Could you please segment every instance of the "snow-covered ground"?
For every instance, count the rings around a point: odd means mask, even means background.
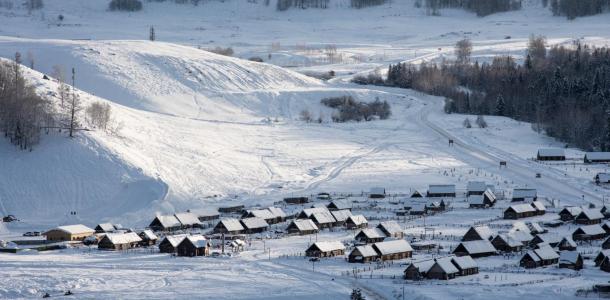
[[[22,8],[0,9],[0,57],[11,58],[18,50],[29,67],[28,52],[34,59],[34,71],[24,68],[27,76],[43,95],[54,97],[56,82],[41,78],[56,66],[76,70],[76,85],[85,104],[97,101],[111,103],[117,135],[96,131],[81,133],[73,140],[53,131],[31,152],[20,151],[5,141],[0,143],[0,214],[15,214],[21,221],[0,228],[0,238],[75,222],[93,226],[100,221],[111,221],[138,228],[146,226],[156,212],[167,213],[239,203],[267,206],[287,195],[304,195],[321,191],[359,193],[380,185],[392,193],[406,193],[414,189],[426,191],[428,184],[452,183],[464,190],[467,180],[485,180],[508,192],[514,187],[535,186],[541,196],[568,204],[601,203],[609,191],[592,184],[591,177],[608,166],[541,164],[530,160],[538,148],[564,145],[532,130],[531,125],[501,117],[485,117],[490,127],[465,129],[461,125],[466,115],[444,115],[441,99],[406,90],[349,84],[353,74],[385,71],[389,63],[435,61],[453,57],[453,43],[465,37],[473,40],[475,59],[484,60],[501,53],[522,57],[529,34],[547,35],[549,44],[568,44],[576,38],[597,46],[610,43],[610,14],[569,20],[553,16],[536,1],[524,1],[524,9],[480,18],[459,10],[443,10],[441,16],[431,17],[408,0],[360,10],[346,8],[348,1],[334,0],[329,10],[292,10],[280,13],[258,1],[208,1],[197,7],[145,1],[145,10],[135,13],[108,13],[105,0],[46,0],[44,10],[29,13]],[[402,280],[355,280],[340,273],[352,270],[341,259],[321,262],[315,275],[307,259],[281,256],[304,251],[310,236],[269,241],[273,250],[270,262],[258,243],[237,258],[208,258],[186,259],[148,253],[103,253],[79,249],[28,255],[0,254],[0,268],[9,275],[0,279],[0,298],[30,298],[44,291],[78,290],[82,298],[207,298],[260,298],[262,281],[270,298],[345,298],[353,287],[362,287],[370,298],[391,298],[402,293]],[[592,268],[579,277],[564,276],[564,271],[553,270],[550,274],[509,274],[510,282],[530,282],[519,287],[501,286],[494,280],[507,274],[491,269],[476,277],[464,278],[443,285],[437,282],[404,287],[407,294],[424,299],[550,298],[569,299],[576,288],[587,286],[605,276]],[[392,118],[382,121],[336,124],[329,121],[333,112],[319,103],[323,97],[351,95],[363,101],[386,100],[392,105]],[[451,225],[467,226],[500,216],[501,210],[476,211],[461,209],[427,219],[449,234]],[[218,46],[234,48],[236,59],[201,50]],[[323,118],[323,124],[301,122],[298,116],[303,109]],[[327,82],[300,74],[336,71],[337,77]],[[420,218],[402,224],[415,233],[423,228]],[[351,239],[343,233],[323,233],[320,239]],[[385,270],[390,277],[399,275],[404,268],[397,265]],[[146,41],[150,25],[156,28],[157,42]],[[484,266],[504,265],[503,258],[490,258]],[[326,47],[337,46],[337,55],[329,61]],[[568,157],[582,157],[579,149],[567,149]],[[254,56],[262,57],[264,64],[244,60]],[[535,285],[529,281],[544,277],[551,280]],[[498,169],[499,161],[508,161],[508,168]],[[448,147],[448,139],[456,140],[456,146]],[[473,286],[485,292],[472,293]]]

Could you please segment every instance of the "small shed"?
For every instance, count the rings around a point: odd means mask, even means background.
[[[427,192],[427,197],[456,197],[456,190],[455,185],[451,184],[446,184],[444,185],[429,185],[429,188]]]
[[[305,252],[307,257],[332,257],[346,254],[345,253],[345,246],[340,242],[316,242],[309,247]]]
[[[379,256],[375,249],[370,245],[364,245],[360,246],[356,246],[348,256],[348,261],[351,263],[365,263],[377,260]]]
[[[532,202],[537,200],[537,191],[536,189],[528,188],[517,188],[513,190],[511,202],[521,202],[525,201]]]
[[[400,238],[404,238],[404,232],[401,226],[395,221],[386,221],[379,223],[377,227],[379,229],[388,237]]]
[[[496,254],[496,250],[489,240],[477,240],[475,241],[468,241],[462,242],[454,249],[453,253],[457,256],[463,256],[468,255],[473,258],[477,258],[482,257],[491,256]]]
[[[381,187],[374,187],[370,189],[369,194],[369,198],[377,198],[377,199],[386,197],[386,192],[385,188]]]
[[[462,241],[484,240],[491,240],[495,234],[493,230],[492,230],[486,225],[483,225],[479,226],[474,226],[469,228],[467,232],[463,235]]]
[[[314,234],[315,233],[319,232],[319,230],[315,223],[312,220],[308,219],[296,219],[291,222],[287,228],[287,232],[292,233],[296,233],[300,235]]]
[[[366,218],[362,215],[353,215],[349,216],[345,223],[345,226],[349,229],[360,229],[368,227],[368,222]]]
[[[572,237],[574,241],[589,240],[594,240],[603,239],[606,235],[606,231],[598,224],[593,225],[585,225],[580,227],[573,232]]]
[[[537,153],[537,160],[542,161],[564,161],[566,160],[565,153],[564,149],[556,148],[548,148],[544,149],[539,149]]]
[[[588,164],[597,163],[606,163],[610,162],[610,152],[586,152],[584,158],[584,163]]]
[[[583,267],[583,259],[581,255],[576,251],[563,251],[560,253],[559,264],[559,268],[566,268],[574,270],[581,270]]]
[[[598,173],[594,178],[594,180],[596,183],[597,184],[605,184],[610,183],[610,173]]]
[[[210,249],[210,244],[204,236],[200,235],[189,235],[184,238],[176,247],[176,252],[178,256],[192,257],[199,256],[208,256]]]
[[[366,228],[368,229],[363,229],[355,235],[355,240],[359,241],[360,242],[369,244],[370,243],[375,243],[383,241],[386,237],[385,233],[379,229],[377,228]]]
[[[238,234],[243,233],[245,229],[239,220],[234,218],[224,218],[226,219],[221,219],[214,228],[212,233],[216,233],[221,234],[221,233],[228,234]]]
[[[145,247],[151,246],[155,245],[158,239],[157,235],[155,235],[153,231],[148,229],[141,232],[140,232],[139,236],[141,239],[140,246]]]

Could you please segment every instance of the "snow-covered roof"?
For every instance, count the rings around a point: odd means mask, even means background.
[[[536,211],[532,205],[528,204],[517,204],[515,205],[511,205],[510,208],[514,210],[517,213],[534,212]]]
[[[527,242],[531,241],[534,237],[531,235],[529,231],[513,230],[511,230],[507,235],[508,238],[519,241],[523,242]]]
[[[352,204],[350,200],[346,199],[339,199],[337,200],[333,200],[329,205],[331,204],[335,206],[337,209],[341,210],[346,209],[350,209],[352,206]]]
[[[555,259],[559,258],[559,255],[550,246],[546,245],[534,250],[534,253],[539,257],[544,260],[548,260]]]
[[[203,208],[205,209],[200,209],[192,210],[193,213],[200,217],[205,217],[216,216],[220,215],[220,214],[217,209],[213,208]]]
[[[399,240],[387,241],[375,243],[372,245],[378,250],[381,255],[385,255],[413,251],[413,249],[409,243],[405,240],[401,239]]]
[[[536,234],[536,237],[540,239],[544,243],[553,244],[558,243],[560,242],[562,238],[563,237],[556,233],[547,233],[545,234]]]
[[[314,230],[318,230],[318,228],[315,224],[311,219],[295,219],[297,220],[293,220],[293,222],[297,228],[301,231],[307,231]]]
[[[109,223],[101,223],[96,226],[98,227],[105,232],[110,232],[116,230],[115,226],[113,224]]]
[[[584,234],[589,235],[597,235],[604,234],[606,233],[604,229],[598,224],[594,224],[596,225],[588,225],[579,227],[577,230],[579,229],[583,231]]]
[[[321,251],[324,252],[328,252],[338,250],[344,250],[345,246],[340,242],[336,241],[328,241],[324,242],[317,242],[313,244]]]
[[[256,217],[252,217],[250,218],[245,218],[241,219],[241,221],[245,228],[250,229],[254,229],[265,228],[269,226],[265,219]]]
[[[512,226],[511,231],[522,231],[530,233],[531,231],[529,227],[525,223],[521,221],[516,221],[518,222],[514,222]]]
[[[537,262],[541,261],[540,257],[535,253],[533,252],[535,251],[529,251],[523,256],[526,257],[524,256],[529,256],[530,258],[536,262]]]
[[[248,212],[254,217],[261,218],[266,220],[270,220],[275,218],[274,214],[269,210],[267,209],[260,209],[256,210],[252,210]]]
[[[371,188],[370,189],[370,194],[381,195],[385,195],[386,191],[385,192],[385,188],[381,187],[373,187]]]
[[[150,240],[157,240],[158,238],[156,234],[151,230],[147,229],[147,230],[142,231],[141,235],[142,234],[148,238]]]
[[[483,225],[481,226],[471,227],[481,238],[487,240],[495,234],[487,225]]]
[[[378,255],[374,248],[373,249],[372,245],[361,245],[363,246],[358,246],[354,249],[358,250],[362,257],[374,257]]]
[[[482,181],[469,181],[467,185],[467,191],[472,192],[483,192],[487,189],[487,185],[486,182]]]
[[[318,224],[325,224],[332,223],[336,222],[336,221],[332,214],[328,211],[320,211],[322,212],[317,212],[313,213],[312,218],[314,218]]]
[[[602,182],[606,182],[610,181],[610,173],[598,173],[597,175],[598,179]]]
[[[444,257],[442,258],[437,258],[435,264],[439,266],[445,273],[450,274],[458,273],[459,271],[456,267],[452,262],[453,257]]]
[[[360,235],[362,233],[365,237],[370,238],[385,238],[386,236],[380,229],[376,228],[365,228],[367,229],[363,229],[356,235]]]
[[[575,206],[571,206],[569,207],[565,207],[561,210],[567,212],[574,217],[578,216],[582,211],[582,208],[580,207]]]
[[[378,228],[383,228],[383,229],[391,234],[399,233],[403,231],[400,225],[395,221],[384,221],[386,222],[381,222],[378,226]]]
[[[455,185],[451,184],[446,184],[448,185],[429,185],[429,187],[428,192],[434,194],[448,194],[455,193]]]
[[[577,247],[577,245],[575,241],[570,237],[564,237],[561,241],[560,243],[566,243],[570,246],[575,247]]]
[[[487,240],[474,240],[476,241],[471,241],[461,242],[461,243],[467,251],[468,253],[472,254],[476,254],[494,252],[496,251],[495,247]]]
[[[426,205],[423,203],[416,203],[412,205],[410,211],[417,212],[425,212],[426,210]]]
[[[52,230],[57,230],[62,231],[66,233],[74,235],[79,234],[95,233],[95,230],[81,224],[76,224],[74,225],[66,225],[57,227]]]
[[[183,213],[177,213],[174,215],[182,225],[189,226],[195,225],[197,224],[201,224],[198,218],[194,213],[189,212],[185,212]]]
[[[352,223],[356,225],[367,224],[368,222],[366,218],[362,215],[352,215],[351,217],[350,215],[348,219],[351,220]]]
[[[496,237],[497,238],[502,240],[510,247],[516,247],[523,246],[523,245],[522,241],[510,235],[506,234],[501,234]]]
[[[538,150],[538,155],[544,157],[552,157],[565,156],[565,153],[564,149],[558,148],[544,148]]]
[[[533,202],[532,203],[533,207],[537,210],[541,211],[545,211],[546,209],[545,205],[540,201],[535,201]]]
[[[582,215],[588,219],[590,220],[603,219],[604,217],[600,210],[594,209],[583,209],[579,215],[578,217],[580,217]]]
[[[430,269],[435,263],[436,262],[432,259],[422,261],[414,262],[410,263],[420,271],[418,272],[427,273]]]
[[[164,240],[166,240],[174,247],[178,246],[187,235],[185,234],[180,234],[178,235],[171,235],[165,236]]]
[[[586,154],[585,152],[585,157],[590,160],[610,160],[610,152],[587,152]]]
[[[454,263],[455,265],[459,266],[459,268],[463,270],[466,269],[477,268],[478,266],[474,259],[470,256],[466,255],[467,256],[456,257],[452,257],[451,259]]]
[[[580,255],[579,252],[575,251],[561,251],[559,259],[560,264],[561,263],[565,263],[572,264],[577,263],[578,259]]]
[[[188,235],[190,236],[186,236],[186,239],[190,241],[196,248],[204,248],[208,246],[208,242],[206,238],[202,235]]]
[[[232,218],[227,218],[225,219],[221,219],[220,221],[223,225],[228,231],[239,231],[244,230],[243,226],[242,225],[238,219]]]
[[[482,205],[484,204],[484,196],[482,195],[469,195],[468,198],[468,202],[469,204]]]
[[[310,216],[314,214],[312,213],[321,212],[327,212],[329,211],[326,206],[321,206],[319,207],[315,207],[303,209],[303,213],[308,217],[312,217]]]
[[[537,233],[541,233],[545,231],[539,223],[536,222],[532,222],[528,224],[529,229],[533,232]]]
[[[136,243],[142,241],[142,239],[134,232],[130,232],[126,233],[107,233],[106,236],[111,242],[111,243],[116,245],[119,244],[123,244]]]
[[[346,210],[339,210],[330,212],[337,222],[342,222],[347,220],[352,214],[350,210],[344,209]]]
[[[516,188],[518,189],[513,189],[512,199],[513,198],[536,198],[537,196],[537,191],[536,189],[522,188]]]
[[[284,218],[286,217],[286,213],[280,208],[276,207],[269,207],[268,209],[272,214],[274,216],[278,218]]]
[[[182,223],[173,215],[159,215],[155,217],[159,220],[159,221],[163,227],[167,228],[176,227],[180,227]]]

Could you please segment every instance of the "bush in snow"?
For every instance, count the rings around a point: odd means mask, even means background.
[[[109,4],[109,10],[114,11],[137,11],[141,10],[143,6],[141,1],[139,0],[112,0]]]
[[[208,49],[207,51],[218,54],[226,56],[232,56],[234,53],[233,49],[230,47],[223,48],[221,47],[214,47],[216,48]]]
[[[470,122],[469,118],[466,118],[463,122],[463,126],[466,128],[472,128],[471,121]]]
[[[487,124],[483,116],[482,115],[478,115],[480,116],[477,116],[476,123],[479,128],[487,128],[488,125]]]
[[[309,123],[313,120],[311,113],[307,110],[302,110],[300,113],[300,120]]]
[[[391,107],[387,101],[381,101],[377,98],[374,102],[369,103],[356,101],[352,96],[344,96],[340,97],[334,97],[322,99],[321,102],[324,105],[339,110],[338,114],[333,114],[332,118],[334,122],[361,121],[370,121],[377,117],[380,119],[388,119],[391,114]]]

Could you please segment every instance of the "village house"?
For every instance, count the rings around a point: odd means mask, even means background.
[[[541,259],[532,251],[528,251],[520,260],[520,266],[528,269],[540,267],[541,265]]]
[[[74,225],[70,225],[60,226],[55,228],[48,231],[43,234],[46,238],[47,241],[54,241],[58,242],[63,241],[82,241],[86,238],[94,234],[95,230],[81,224]]]
[[[452,256],[451,261],[458,270],[459,272],[459,276],[465,276],[474,275],[479,273],[479,268],[477,264],[472,257],[468,256],[462,256],[460,257],[453,257]]]
[[[504,219],[520,219],[525,218],[532,217],[536,215],[536,210],[532,205],[528,204],[515,204],[517,205],[512,205],[505,210],[504,211],[503,216],[504,214]]]
[[[598,173],[594,178],[595,183],[599,185],[600,184],[606,184],[610,183],[610,173]]]
[[[372,246],[375,250],[379,256],[382,261],[391,260],[397,260],[411,257],[412,255],[413,249],[409,243],[405,240],[396,240],[380,242],[374,243]]]
[[[98,243],[98,249],[103,250],[126,250],[134,248],[139,246],[142,239],[134,232],[129,232],[125,233],[106,233]]]
[[[589,225],[600,224],[604,218],[604,216],[599,210],[593,209],[582,209],[582,211],[577,216],[574,221],[576,224]]]
[[[267,208],[272,214],[274,217],[273,221],[272,219],[273,224],[275,224],[280,223],[286,221],[287,215],[282,208],[272,206]],[[267,222],[270,224],[272,224],[272,223]]]
[[[244,205],[238,204],[239,205],[235,205],[229,206],[219,207],[218,210],[221,213],[242,213],[245,207]]]
[[[537,191],[536,189],[526,188],[518,188],[513,190],[511,202],[525,202],[523,201],[531,202],[536,201],[538,197],[537,196]]]
[[[551,265],[558,263],[560,256],[549,246],[547,245],[537,249],[528,252],[521,258],[520,262],[520,266],[526,268],[534,268]]]
[[[581,255],[576,251],[563,251],[560,253],[559,264],[559,268],[566,268],[574,270],[581,270],[583,267],[583,259]]]
[[[187,235],[185,234],[181,234],[179,235],[169,235],[165,236],[158,246],[161,253],[174,253],[176,252],[176,248],[182,241]]]
[[[417,190],[412,190],[414,191],[410,194],[410,198],[423,198],[423,194]]]
[[[426,204],[420,203],[416,203],[418,204],[414,204],[409,207],[409,214],[412,215],[425,215],[427,212],[427,208]]]
[[[291,222],[287,228],[287,232],[292,234],[296,233],[300,235],[304,235],[318,233],[319,231],[318,227],[316,225],[312,220],[308,219],[296,219]]]
[[[601,244],[602,249],[610,249],[610,237],[608,237],[602,244],[602,246]]]
[[[374,261],[378,259],[378,254],[374,248],[370,245],[362,245],[360,246],[356,246],[348,256],[348,261],[351,263],[366,263]]]
[[[244,233],[251,234],[260,233],[268,230],[269,226],[269,224],[264,220],[266,219],[255,217],[250,217],[248,218],[244,218],[240,220],[241,224],[242,225],[244,229]]]
[[[477,258],[482,257],[491,256],[496,254],[496,250],[489,240],[476,240],[474,241],[468,241],[462,242],[454,249],[453,253],[457,256],[464,256],[468,255],[473,258]]]
[[[277,223],[276,216],[268,209],[259,209],[255,210],[248,210],[242,215],[242,219],[245,218],[257,218],[262,219],[268,224],[273,224]]]
[[[558,213],[562,221],[574,221],[578,215],[582,212],[582,208],[580,207],[570,206],[572,207],[565,207]]]
[[[189,235],[184,237],[180,243],[176,247],[176,252],[177,256],[193,257],[196,256],[208,256],[210,249],[210,245],[208,241],[204,236],[200,235]]]
[[[426,278],[428,272],[435,262],[433,259],[417,262],[411,262],[407,267],[404,272],[404,279],[409,280],[418,281]]]
[[[316,225],[317,227],[321,229],[326,228],[332,228],[336,223],[337,222],[333,215],[330,211],[324,210],[325,211],[315,212],[313,213],[310,218]]]
[[[546,212],[546,208],[542,202],[540,201],[533,201],[531,204],[532,206],[535,210],[535,215],[544,215]]]
[[[118,230],[113,224],[109,223],[100,223],[102,224],[98,224],[94,229],[95,229],[95,233],[110,233],[115,231]]]
[[[588,164],[597,163],[606,163],[610,162],[610,152],[586,152],[584,156],[584,163]]]
[[[231,234],[231,235],[243,233],[245,229],[239,220],[234,218],[224,218],[226,219],[221,219],[213,229],[213,233],[222,234]]]
[[[605,272],[610,272],[610,257],[606,257],[602,262],[600,265],[600,270],[604,271]]]
[[[395,221],[386,221],[379,224],[378,224],[377,228],[381,230],[387,237],[400,238],[404,238],[404,231],[403,231],[401,226]]]
[[[425,204],[425,208],[427,211],[438,212],[445,211],[446,207],[444,200],[439,201],[434,201],[428,204]]]
[[[481,195],[477,194],[469,195],[467,199],[469,204],[470,209],[471,208],[487,208],[492,207],[494,206],[496,202],[496,197],[494,193],[489,190],[485,190]]]
[[[514,240],[519,241],[525,245],[528,245],[534,238],[534,236],[529,232],[531,231],[523,230],[517,230],[513,228],[514,229],[511,229],[507,235],[507,237]]]
[[[555,233],[547,233],[545,234],[539,234],[535,235],[533,239],[530,241],[529,245],[530,247],[534,247],[540,244],[546,244],[552,246],[550,247],[555,247],[560,243],[563,238],[563,237]]]
[[[362,215],[351,215],[353,216],[349,216],[345,223],[346,228],[351,229],[358,229],[367,228],[368,226],[368,222],[366,218]]]
[[[321,192],[317,194],[317,199],[320,200],[330,200],[331,198],[331,194],[327,192]]]
[[[369,228],[365,229],[362,229],[359,233],[355,235],[355,240],[366,244],[375,243],[383,241],[386,237],[385,233],[379,229],[377,228]]]
[[[332,257],[346,254],[345,253],[345,246],[340,242],[316,242],[309,247],[305,252],[307,257]]]
[[[331,215],[334,217],[335,221],[336,222],[332,225],[335,226],[344,226],[347,220],[352,214],[350,210],[344,209],[346,210],[339,210],[331,211]]]
[[[285,203],[295,205],[308,203],[309,202],[309,198],[307,197],[288,197],[283,199]]]
[[[498,250],[502,252],[517,252],[522,250],[524,246],[524,244],[520,241],[510,237],[509,235],[505,234],[499,234],[493,238],[491,242],[494,247]]]
[[[610,250],[603,250],[598,253],[599,254],[595,257],[594,262],[596,267],[599,267],[604,259],[607,257],[610,257]]]
[[[182,225],[178,219],[173,215],[157,215],[149,225],[148,227],[153,230],[156,231],[173,231],[178,230],[180,229]]]
[[[444,257],[440,258],[434,259],[434,263],[429,269],[426,273],[426,278],[430,279],[445,280],[455,279],[454,278],[459,275],[459,271],[457,267],[452,263],[452,257]]]
[[[330,211],[345,210],[351,210],[352,208],[352,204],[350,200],[346,199],[337,199],[339,200],[334,200],[330,202],[327,206],[327,207]]]
[[[183,229],[195,228],[199,228],[203,227],[197,215],[194,214],[190,212],[185,212],[183,213],[178,213],[174,214],[175,218],[179,221],[181,225],[179,226]]]
[[[374,187],[370,189],[369,194],[369,198],[377,198],[375,199],[385,198],[386,196],[386,192],[385,188],[381,187]]]
[[[446,184],[448,185],[429,185],[429,187],[427,193],[427,197],[456,197],[456,190],[455,185],[451,184]]]
[[[197,216],[200,222],[207,222],[216,220],[220,219],[220,212],[216,209],[209,208],[207,209],[202,209],[193,211]]]
[[[530,233],[537,234],[545,233],[549,230],[544,229],[539,223],[535,222],[529,222],[527,225],[530,231]]]
[[[153,231],[148,229],[141,232],[140,232],[139,236],[141,239],[140,246],[142,247],[146,247],[155,245],[158,239],[157,235],[155,235]]]
[[[564,161],[566,158],[564,149],[556,148],[549,148],[547,149],[539,149],[537,153],[537,160],[540,161]]]
[[[314,214],[312,213],[321,212],[331,212],[325,207],[314,207],[310,208],[307,208],[302,210],[297,216],[297,218],[302,219],[309,219]]]
[[[600,208],[600,212],[604,215],[605,218],[610,219],[610,204],[605,204]]]
[[[590,240],[594,240],[603,239],[606,235],[606,231],[598,224],[593,225],[585,225],[580,227],[573,232],[572,237],[574,241]]]
[[[610,222],[604,222],[601,226],[604,230],[605,232],[606,230],[607,235],[610,235]]]
[[[483,181],[469,181],[467,184],[467,196],[476,195],[483,195],[483,193],[487,190],[487,186],[485,182]]]
[[[574,251],[577,249],[577,245],[575,241],[573,241],[571,237],[564,237],[559,243],[557,246],[560,251]]]
[[[484,225],[480,226],[474,226],[469,228],[467,232],[463,235],[462,241],[484,240],[491,240],[495,234],[488,226]]]

